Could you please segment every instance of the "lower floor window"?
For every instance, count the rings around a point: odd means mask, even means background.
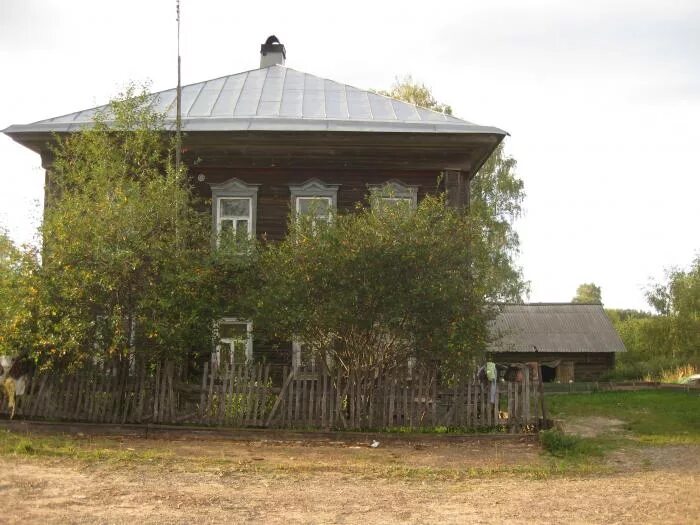
[[[252,361],[253,355],[252,324],[253,323],[227,318],[222,320],[218,324],[218,342],[215,350],[212,355],[212,366],[217,367],[227,363],[230,365],[241,365],[246,363]]]
[[[323,362],[322,359],[314,355],[311,350],[306,344],[295,340],[292,344],[292,368],[295,370],[300,369],[304,369],[307,371],[316,372],[320,369]],[[332,355],[326,355],[326,365],[328,369],[332,371],[334,362]]]

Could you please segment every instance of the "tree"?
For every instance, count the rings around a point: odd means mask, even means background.
[[[668,319],[668,347],[673,358],[679,357],[700,363],[700,254],[694,258],[688,270],[674,268],[667,271],[664,282],[652,282],[646,294],[649,303],[659,315]]]
[[[0,229],[0,355],[8,355],[15,356],[26,353],[35,345],[36,328],[35,324],[38,293],[36,279],[38,267],[37,251],[30,247],[18,248],[12,241],[4,230]]]
[[[527,290],[527,284],[523,280],[521,271],[515,261],[519,252],[519,238],[513,223],[520,217],[525,196],[523,181],[517,175],[515,171],[518,162],[506,153],[502,142],[487,160],[470,182],[470,200],[469,213],[484,227],[482,232],[489,247],[484,256],[490,257],[491,278],[494,282],[494,289],[503,290],[503,295],[492,298],[496,300],[519,300]],[[427,86],[414,80],[411,75],[406,75],[401,79],[397,78],[390,90],[383,90],[378,93],[437,111],[452,115],[452,107],[436,100]]]
[[[626,377],[637,378],[648,376],[657,378],[668,372],[687,365],[700,367],[700,257],[696,256],[687,271],[676,268],[666,271],[664,280],[652,281],[646,292],[649,305],[654,309],[654,313],[620,310],[608,310],[607,312],[625,345],[627,352],[619,356],[617,366]]]
[[[601,288],[593,283],[583,283],[577,287],[575,298],[571,299],[573,303],[593,304],[602,304]]]
[[[469,367],[485,348],[488,337],[488,321],[493,313],[488,307],[488,300],[511,294],[511,286],[493,280],[491,258],[481,222],[447,206],[443,196],[426,197],[414,211],[408,206],[382,204],[375,199],[369,207],[359,207],[353,213],[334,216],[331,222],[318,224],[302,217],[290,221],[288,237],[279,243],[268,245],[261,252],[258,267],[262,283],[244,303],[252,306],[247,313],[254,321],[256,332],[272,340],[298,340],[323,363],[329,359],[356,377],[368,379],[381,372],[405,365],[410,356],[424,363],[440,361],[447,371],[455,372]]]
[[[448,115],[452,115],[452,108],[448,105],[440,103],[434,98],[430,89],[425,84],[415,81],[411,75],[406,75],[400,79],[396,77],[395,81],[389,90],[381,90],[375,91],[379,94],[404,101],[418,106],[443,113]]]
[[[94,127],[57,139],[51,176],[51,191],[43,223],[42,310],[39,315],[39,329],[52,364],[80,362],[94,358],[122,358],[134,351],[146,359],[181,358],[210,339],[216,305],[209,295],[215,282],[210,264],[210,217],[197,211],[194,198],[183,171],[178,172],[173,165],[173,143],[162,130],[163,117],[150,109],[148,95],[132,87],[110,104],[108,113],[96,115]]]

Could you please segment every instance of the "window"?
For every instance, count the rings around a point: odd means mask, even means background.
[[[333,203],[332,198],[328,197],[297,197],[296,200],[295,212],[299,215],[311,216],[313,225],[320,222],[330,223]]]
[[[217,243],[220,235],[227,232],[231,234],[253,236],[256,232],[257,193],[259,185],[245,183],[235,178],[219,184],[211,184],[212,196],[212,206],[213,230],[216,235]]]
[[[292,366],[293,370],[305,369],[306,371],[315,372],[321,365],[323,361],[319,361],[316,356],[313,355],[310,348],[300,341],[292,341]],[[326,355],[326,365],[329,370],[333,370],[333,359],[331,355]]]
[[[387,205],[406,206],[413,208],[417,207],[417,187],[406,185],[400,181],[394,179],[389,181],[382,185],[373,185],[369,187],[370,191],[370,198],[373,206],[383,206]]]
[[[290,186],[291,198],[291,204],[293,212],[298,215],[311,215],[314,225],[318,221],[329,222],[333,214],[337,208],[337,199],[338,185],[328,185],[317,179],[312,179],[302,184]]]
[[[241,365],[251,361],[253,356],[252,323],[229,318],[226,318],[219,322],[217,329],[217,336],[218,342],[215,350],[212,355],[212,367],[218,367],[225,363],[232,365]]]
[[[252,235],[251,198],[238,198],[222,197],[218,199],[218,210],[217,233],[220,235],[227,232],[239,235],[244,233],[248,235]]]

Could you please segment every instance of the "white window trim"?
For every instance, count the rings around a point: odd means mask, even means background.
[[[337,210],[337,196],[339,185],[327,184],[315,178],[298,185],[290,185],[291,203],[291,208],[295,215],[299,214],[299,198],[307,198],[328,199],[329,203],[329,209],[330,219]]]
[[[245,353],[246,357],[246,363],[252,362],[253,356],[253,323],[250,321],[232,317],[224,317],[219,320],[215,327],[215,334],[216,344],[211,357],[212,367],[217,367],[221,365],[221,361],[220,360],[222,343],[230,343],[231,342],[230,338],[219,338],[219,326],[222,324],[245,324],[247,337]]]
[[[304,343],[295,339],[292,343],[292,369],[295,371],[302,367],[302,355],[305,351],[303,347]],[[311,371],[315,371],[319,365],[315,356],[309,362],[308,366],[311,368]],[[329,370],[333,370],[333,357],[327,354],[326,359],[326,365]]]
[[[323,220],[330,223],[333,219],[333,215],[335,211],[334,206],[333,200],[331,197],[323,196],[295,196],[295,213],[297,217],[301,215],[300,205],[302,200],[314,200],[319,201],[324,200],[328,202],[328,214]],[[317,215],[312,215],[312,223],[315,228],[316,225],[316,221],[322,218]]]
[[[414,210],[417,206],[417,201],[418,187],[407,185],[397,179],[392,179],[382,184],[369,186],[370,194],[371,197],[391,202],[409,201]]]
[[[259,184],[248,184],[236,178],[232,178],[222,183],[215,183],[210,185],[212,193],[212,230],[216,235],[216,243],[218,246],[218,239],[221,229],[221,201],[224,199],[249,199],[248,233],[252,238],[256,233],[257,203],[257,199]]]

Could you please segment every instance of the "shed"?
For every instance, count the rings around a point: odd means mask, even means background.
[[[616,354],[627,350],[604,310],[601,304],[555,303],[533,303],[529,304],[498,304],[498,313],[491,327],[494,340],[488,351],[496,362],[537,362],[542,364],[542,374],[544,382],[596,381],[606,372],[614,368]]]

